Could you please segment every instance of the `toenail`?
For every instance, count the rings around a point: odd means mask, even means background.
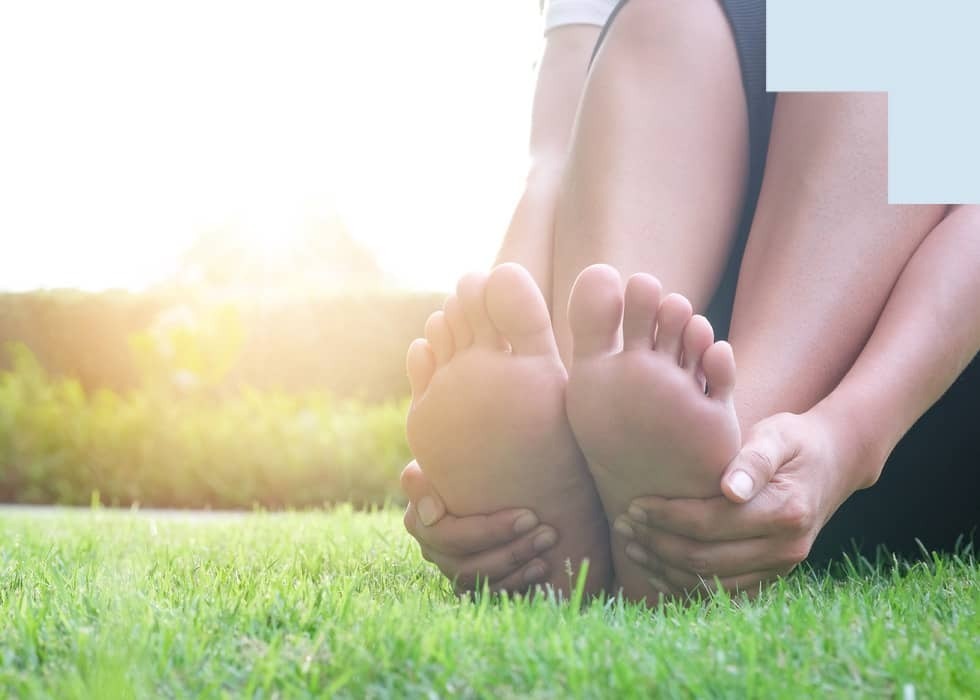
[[[730,490],[738,497],[744,501],[748,501],[752,494],[754,487],[754,482],[751,476],[744,471],[740,470],[734,472],[729,478],[728,483]]]
[[[557,534],[552,530],[548,530],[536,536],[533,541],[533,546],[536,552],[541,552],[550,548],[557,542]]]
[[[417,513],[424,526],[429,526],[436,522],[439,514],[434,501],[431,497],[426,496],[419,500],[416,506]]]
[[[637,563],[644,564],[648,563],[649,558],[644,549],[638,543],[630,543],[626,545],[625,551],[628,557]]]
[[[614,530],[624,536],[631,539],[635,537],[635,532],[625,518],[619,517],[614,522]]]
[[[523,514],[516,519],[513,526],[514,533],[519,535],[531,531],[538,523],[538,518],[532,513],[528,512]]]
[[[627,513],[631,519],[638,523],[646,523],[647,521],[646,511],[637,505],[631,505],[628,509]]]
[[[525,583],[532,583],[537,581],[543,577],[545,573],[545,568],[543,564],[539,563],[536,563],[529,566],[525,571],[523,576]]]

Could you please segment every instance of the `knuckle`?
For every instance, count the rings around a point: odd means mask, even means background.
[[[522,565],[531,558],[531,546],[530,542],[522,542],[510,548],[509,557],[511,565],[515,567]]]
[[[684,559],[685,567],[689,572],[699,576],[705,576],[711,574],[711,568],[709,562],[702,552],[695,550],[686,553]]]
[[[811,541],[807,538],[797,538],[788,545],[785,556],[786,564],[792,568],[804,561],[809,556],[811,548]]]
[[[783,505],[780,511],[778,521],[780,525],[791,532],[800,533],[808,530],[812,519],[811,509],[807,503],[800,499],[789,499]]]
[[[758,474],[768,475],[775,472],[775,465],[770,455],[756,448],[749,447],[741,454],[745,462]]]

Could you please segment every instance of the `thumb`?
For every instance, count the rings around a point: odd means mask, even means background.
[[[787,442],[778,431],[770,429],[756,432],[748,439],[726,469],[721,482],[722,493],[733,503],[744,503],[753,499],[770,481],[781,466],[793,458],[793,451],[788,447]]]
[[[446,513],[445,505],[422,471],[417,462],[413,459],[403,470],[400,477],[400,485],[403,492],[413,505],[420,520],[424,526],[428,527],[439,521]]]

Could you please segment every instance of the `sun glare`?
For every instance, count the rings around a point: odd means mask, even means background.
[[[446,289],[460,272],[489,264],[521,182],[534,58],[541,39],[537,0],[475,4],[444,0],[420,4],[389,0],[370,3],[298,2],[257,5],[217,0],[147,4],[94,0],[90,3],[0,3],[0,197],[0,232],[6,249],[0,259],[0,288],[144,286],[163,278],[199,235],[216,227],[238,227],[243,240],[271,255],[291,246],[309,213],[340,217],[352,236],[374,253],[390,281],[418,288]]]

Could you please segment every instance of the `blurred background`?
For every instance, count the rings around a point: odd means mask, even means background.
[[[395,0],[258,3],[208,2],[134,3],[91,1],[0,4],[0,501],[216,508],[305,507],[344,501],[366,506],[397,498],[397,473],[409,457],[402,430],[408,390],[403,367],[404,351],[460,274],[489,266],[522,185],[528,114],[541,31],[537,0],[404,3]]]

